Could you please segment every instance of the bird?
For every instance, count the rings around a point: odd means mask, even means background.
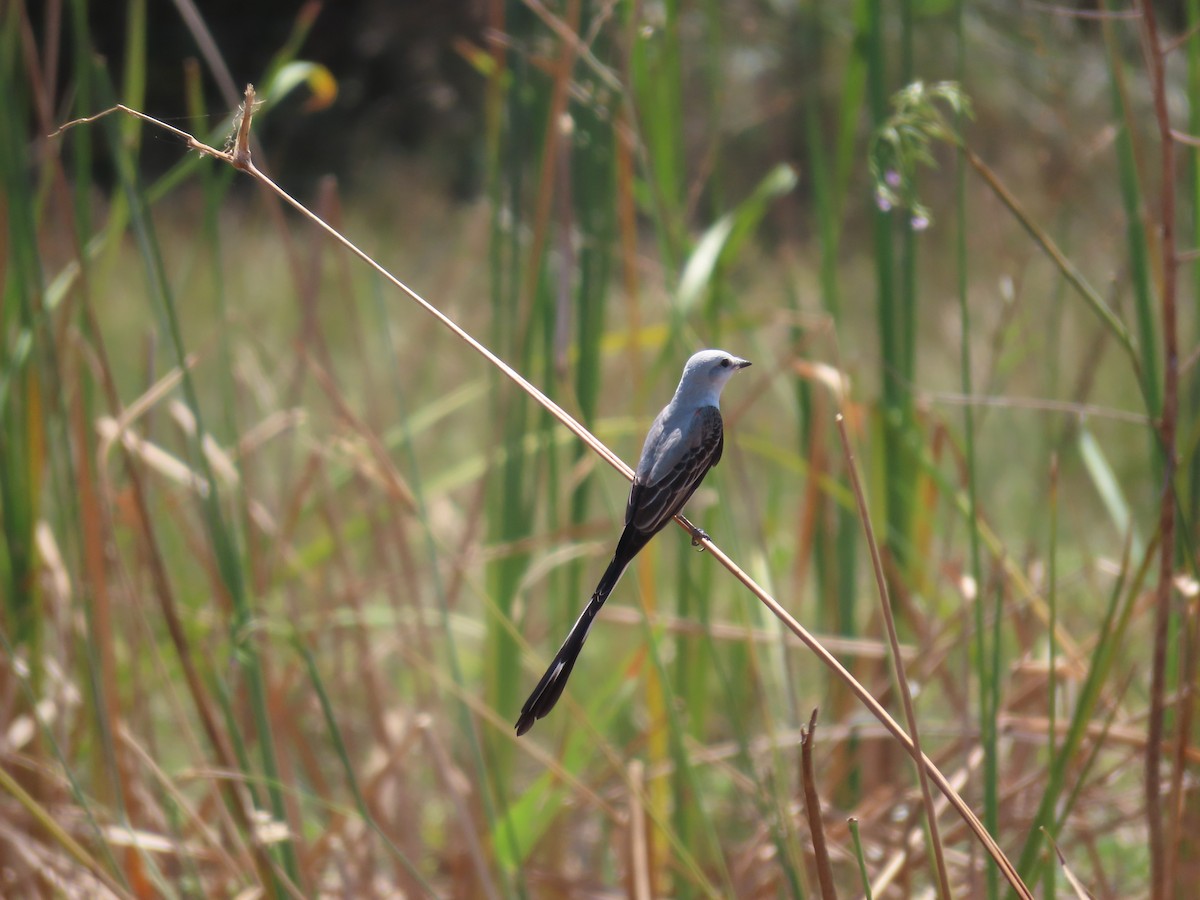
[[[546,716],[558,702],[596,616],[636,554],[681,511],[709,470],[720,461],[724,447],[722,418],[719,409],[720,393],[733,374],[752,363],[722,350],[705,349],[689,357],[673,397],[654,419],[646,438],[627,501],[624,527],[612,558],[590,598],[551,663],[522,708],[515,726],[517,736],[527,733],[536,721]],[[693,526],[693,545],[709,536]]]

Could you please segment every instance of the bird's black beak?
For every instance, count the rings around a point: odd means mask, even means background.
[[[753,364],[748,360],[738,358],[735,362],[735,368],[740,369],[747,368]]]

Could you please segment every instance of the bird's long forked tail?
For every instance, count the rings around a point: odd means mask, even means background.
[[[515,727],[517,736],[525,734],[533,725],[536,720],[545,717],[557,703],[585,642],[594,619],[632,560],[652,536],[627,527],[623,533],[613,557],[587,604],[556,654],[554,659],[523,706]]]

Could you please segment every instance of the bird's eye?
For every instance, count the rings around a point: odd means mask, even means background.
[[[723,358],[720,363],[721,367],[728,368],[731,364],[731,360],[728,358]]]

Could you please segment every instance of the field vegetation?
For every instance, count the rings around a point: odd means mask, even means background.
[[[768,3],[487,0],[473,28],[427,40],[457,58],[473,91],[458,97],[471,128],[404,153],[333,124],[344,76],[306,50],[329,10],[307,3],[249,71],[231,73],[201,8],[172,6],[194,47],[163,74],[146,0],[126,0],[120,57],[95,53],[96,2],[0,3],[0,172],[5,233],[0,310],[0,896],[907,897],[1186,897],[1200,879],[1200,598],[1195,525],[1200,509],[1200,393],[1195,306],[1200,271],[1200,3],[1053,4],[922,0]],[[526,737],[513,735],[515,716],[604,568],[623,521],[627,468],[688,355],[711,345],[754,361],[724,392],[725,455],[687,510],[713,538],[701,551],[673,527],[645,549],[601,614],[561,704]],[[337,176],[290,167],[323,126]],[[142,118],[148,92],[175,97],[162,122]]]

